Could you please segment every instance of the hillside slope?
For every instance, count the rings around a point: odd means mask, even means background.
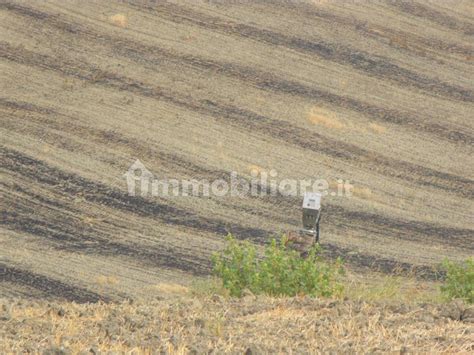
[[[324,178],[333,184],[339,179],[350,180],[354,186],[353,198],[327,196],[323,201],[322,245],[331,255],[343,255],[351,267],[389,270],[400,266],[426,273],[443,258],[461,259],[474,253],[473,212],[473,165],[474,107],[473,52],[474,20],[469,2],[429,2],[350,4],[340,2],[287,4],[263,2],[227,5],[199,2],[108,1],[49,1],[1,1],[0,6],[0,81],[2,226],[0,236],[0,296],[59,296],[79,301],[147,295],[158,281],[188,282],[194,276],[209,273],[209,254],[221,247],[227,231],[262,244],[272,233],[300,227],[300,198],[276,197],[145,198],[129,196],[123,175],[137,158],[159,178],[216,179],[235,171],[249,179],[252,170],[278,171],[278,179]]]

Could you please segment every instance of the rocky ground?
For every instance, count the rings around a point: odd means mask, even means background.
[[[229,299],[219,295],[195,296],[182,286],[166,285],[166,292],[174,297],[160,297],[148,302],[135,302],[80,304],[66,302],[24,301],[1,299],[0,304],[0,352],[42,352],[46,354],[97,353],[108,351],[132,351],[136,353],[220,353],[224,352],[245,354],[274,353],[382,353],[391,352],[410,353],[414,352],[433,353],[468,353],[474,351],[474,308],[459,302],[440,305],[426,304],[410,305],[399,303],[368,302],[353,300],[321,300],[305,297],[277,299],[248,294],[241,299]]]

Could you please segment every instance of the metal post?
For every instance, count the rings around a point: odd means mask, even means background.
[[[319,213],[317,221],[315,227],[315,242],[318,243],[319,243],[320,231],[320,213]]]

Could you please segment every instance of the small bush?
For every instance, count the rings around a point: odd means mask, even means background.
[[[288,248],[286,237],[282,237],[278,243],[274,238],[266,248],[263,259],[258,257],[255,247],[247,241],[240,242],[230,235],[226,238],[228,243],[222,254],[214,254],[212,261],[215,275],[221,279],[225,288],[229,290],[230,295],[239,297],[246,288],[255,294],[264,293],[273,296],[284,296],[307,295],[316,297],[321,296],[327,297],[340,295],[344,289],[338,279],[338,276],[344,272],[340,258],[333,264],[323,261],[320,256],[320,246],[314,246],[306,258],[302,258],[297,252]]]
[[[444,296],[449,300],[456,298],[460,298],[469,303],[474,303],[474,258],[470,258],[461,263],[456,263],[446,260],[443,263],[443,267],[446,272],[446,279],[444,283],[441,287],[441,290]]]

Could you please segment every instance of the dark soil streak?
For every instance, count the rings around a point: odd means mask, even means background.
[[[69,301],[73,301],[78,303],[99,302],[97,301],[110,302],[109,298],[83,288],[75,286],[38,274],[0,263],[0,282],[8,282],[34,288],[43,293],[46,297],[55,299],[59,298],[63,298]]]
[[[73,136],[85,136],[97,143],[123,149],[127,147],[134,153],[140,156],[155,157],[160,160],[160,166],[164,166],[173,171],[179,171],[190,178],[203,179],[225,178],[229,176],[229,172],[196,164],[182,156],[161,151],[156,150],[149,146],[115,131],[110,130],[90,129],[89,127],[76,124],[77,118],[59,114],[51,109],[36,106],[37,112],[50,112],[49,116],[36,116],[32,119],[45,124],[52,128],[59,130],[66,131]],[[444,241],[446,235],[455,236],[455,237],[467,234],[467,231],[459,232],[453,229],[445,229],[441,230],[434,228],[440,232],[435,235],[442,236]],[[22,107],[32,107],[35,105],[25,102],[17,102],[15,106]],[[373,220],[377,219],[375,215],[364,215],[361,220]],[[333,215],[344,215],[351,211],[334,211]],[[423,230],[432,230],[432,225],[424,225]],[[280,203],[286,199],[282,196],[278,196]],[[414,229],[406,232],[414,233]],[[292,201],[295,205],[300,202]],[[399,226],[401,221],[394,224]],[[10,101],[12,106],[15,103]],[[351,218],[356,217],[351,214]],[[0,100],[0,106],[3,104]]]
[[[60,250],[90,254],[120,256],[127,256],[143,264],[159,267],[178,269],[198,275],[209,272],[209,262],[207,258],[184,253],[177,249],[163,245],[159,247],[145,246],[137,244],[127,244],[111,241],[117,234],[129,232],[120,230],[107,233],[86,223],[80,219],[82,212],[72,207],[70,203],[60,202],[60,198],[50,198],[36,194],[14,183],[10,188],[13,191],[22,193],[26,198],[14,198],[8,197],[8,208],[2,212],[2,223],[5,228],[41,237],[51,242],[50,246]],[[54,188],[53,193],[60,193],[69,197],[58,185]]]
[[[448,141],[458,144],[465,144],[474,140],[469,134],[443,124],[429,122],[426,117],[420,117],[394,109],[384,108],[345,96],[332,93],[292,81],[285,80],[265,72],[233,63],[218,62],[213,60],[195,56],[174,54],[155,47],[148,47],[146,51],[142,52],[143,48],[138,48],[130,42],[121,42],[117,39],[107,43],[121,43],[115,47],[115,53],[141,63],[146,63],[155,66],[159,65],[160,57],[174,62],[178,65],[185,63],[191,67],[206,71],[210,75],[223,75],[243,82],[262,90],[308,98],[315,102],[328,103],[336,107],[340,107],[360,113],[379,122],[394,124],[408,129],[427,133]]]
[[[376,152],[368,151],[353,144],[335,140],[297,126],[283,120],[271,119],[253,112],[245,110],[232,106],[226,106],[207,100],[200,105],[192,105],[188,102],[180,103],[193,110],[206,114],[210,114],[218,119],[225,119],[230,123],[238,127],[242,126],[253,132],[257,131],[281,140],[312,151],[329,155],[334,158],[345,160],[352,164],[374,170],[374,166],[378,167],[377,172],[387,176],[411,182],[419,185],[436,187],[464,197],[472,198],[474,194],[474,181],[452,174],[438,171],[412,163],[388,158]]]
[[[474,251],[474,230],[462,228],[445,227],[431,223],[419,221],[408,221],[399,219],[395,217],[389,217],[368,212],[358,211],[351,211],[335,205],[329,205],[324,207],[327,211],[328,219],[351,221],[351,229],[354,222],[357,227],[365,225],[375,229],[381,234],[385,235],[389,234],[402,239],[415,241],[415,240],[426,243],[431,243],[435,241],[442,245],[443,244],[463,248]]]
[[[404,12],[414,16],[429,20],[430,21],[453,30],[458,31],[466,35],[473,36],[474,34],[474,25],[470,23],[464,22],[446,15],[423,4],[420,4],[413,1],[393,1],[388,4]]]
[[[0,56],[14,61],[46,68],[81,79],[122,90],[126,90],[143,96],[166,101],[189,110],[211,116],[219,120],[224,120],[233,125],[281,139],[306,149],[325,154],[338,159],[343,159],[360,166],[365,166],[370,162],[368,169],[373,170],[374,164],[383,168],[380,173],[424,186],[433,186],[469,198],[474,197],[474,181],[451,174],[438,171],[412,163],[390,159],[380,154],[368,151],[353,144],[337,141],[317,133],[308,131],[283,120],[272,119],[244,109],[207,100],[197,101],[190,98],[181,98],[179,95],[162,90],[114,73],[108,72],[79,63],[61,63],[49,57],[32,52],[17,48],[13,48],[8,44],[0,42]]]
[[[3,167],[13,172],[20,174],[46,186],[51,186],[60,191],[74,196],[79,194],[88,202],[95,203],[138,215],[146,217],[151,217],[165,223],[224,234],[229,232],[258,239],[264,237],[266,233],[260,230],[244,227],[236,224],[226,223],[222,221],[197,215],[191,212],[155,201],[151,201],[139,196],[130,196],[123,192],[105,185],[88,180],[72,173],[68,173],[50,166],[45,163],[9,149],[1,148],[2,154],[2,163]]]
[[[180,210],[173,207],[150,202],[142,198],[128,196],[120,192],[89,181],[74,174],[69,174],[49,166],[44,163],[9,149],[3,149],[5,160],[2,164],[11,171],[15,171],[28,178],[35,179],[42,184],[52,186],[61,191],[74,195],[80,192],[87,201],[107,205],[111,207],[149,217],[156,218],[166,223],[194,228],[217,234],[224,234],[230,231],[239,238],[252,240],[260,244],[266,243],[272,232],[265,230],[232,225],[227,229],[224,221],[200,218],[199,221],[189,223],[183,216],[188,216],[196,217],[192,213]],[[75,220],[66,221],[64,215],[60,218],[62,222],[55,222],[35,215],[33,210],[27,206],[25,211],[21,206],[17,205],[14,212],[2,211],[5,228],[20,231],[50,239],[60,243],[57,247],[64,250],[91,253],[102,255],[123,255],[150,262],[154,265],[169,267],[192,272],[199,275],[207,274],[210,270],[210,265],[208,260],[182,254],[175,250],[165,250],[134,245],[131,246],[109,241],[102,237],[100,232],[84,225],[78,226]],[[405,265],[407,270],[413,270],[413,266],[387,259],[383,259],[368,255],[346,255],[348,250],[339,249],[335,246],[331,246],[330,255],[342,256],[352,264],[363,267],[369,266],[377,268],[385,272],[391,272]],[[366,214],[352,212],[355,220],[359,219],[360,223],[368,223],[381,217],[374,214],[374,220]],[[348,211],[332,206],[328,206],[328,215],[338,212],[345,215],[340,217],[347,218]],[[435,228],[431,226],[433,232],[444,232]],[[104,189],[108,191],[106,195],[102,194]],[[381,219],[384,223],[393,221]],[[407,227],[401,222],[400,228]],[[12,160],[13,165],[7,163]],[[97,196],[92,199],[92,194]],[[451,245],[452,240],[447,242]]]
[[[54,110],[44,107],[33,104],[29,102],[19,101],[15,101],[4,97],[0,97],[0,107],[5,107],[15,111],[19,110],[43,114],[47,115],[55,113],[54,112]]]
[[[474,101],[474,93],[470,90],[421,75],[392,63],[386,58],[375,56],[350,48],[321,41],[317,42],[295,37],[272,31],[208,15],[177,5],[168,3],[157,6],[143,6],[148,10],[153,10],[155,14],[163,16],[177,23],[182,23],[241,37],[245,37],[275,46],[284,46],[303,53],[317,56],[323,59],[333,61],[345,65],[349,65],[358,70],[375,77],[392,81],[400,85],[407,86],[423,90],[428,94],[436,94],[456,100],[470,102]]]
[[[196,56],[174,53],[162,48],[142,43],[138,44],[122,37],[112,37],[103,33],[99,34],[79,24],[74,24],[74,35],[82,35],[113,49],[114,53],[128,58],[139,63],[143,63],[161,66],[163,60],[173,62],[179,65],[187,64],[191,67],[206,71],[213,75],[218,74],[230,77],[250,84],[260,89],[275,92],[305,97],[312,100],[324,102],[368,115],[375,120],[399,125],[431,134],[456,143],[470,143],[474,138],[468,134],[439,123],[435,124],[426,121],[426,117],[419,117],[392,109],[383,108],[344,96],[334,94],[294,82],[278,78],[268,73],[231,63],[220,62]],[[72,24],[60,19],[59,15],[55,15],[48,21],[48,25],[63,31]],[[38,10],[29,9],[25,12],[15,6],[11,8],[23,15],[27,15],[37,20],[47,15],[34,15]],[[100,78],[100,74],[93,77]]]
[[[78,124],[78,118],[73,116],[62,114],[48,108],[38,107],[35,112],[42,113],[48,111],[49,115],[30,115],[26,116],[18,113],[25,106],[31,105],[26,102],[16,102],[10,101],[9,106],[16,104],[19,109],[16,109],[14,113],[6,111],[4,118],[3,124],[11,131],[20,131],[25,134],[34,135],[39,134],[36,130],[36,125],[32,130],[32,127],[24,124],[25,119],[30,122],[39,123],[57,131],[67,133],[67,141],[77,149],[81,151],[87,152],[85,145],[79,146],[79,141],[87,136],[87,142],[92,142],[117,149],[117,151],[129,151],[132,155],[146,157],[153,157],[153,159],[159,160],[159,165],[174,172],[179,172],[185,174],[190,178],[196,177],[197,178],[227,178],[230,173],[223,170],[218,170],[199,165],[180,155],[173,153],[168,153],[163,151],[113,130],[92,129],[85,125]],[[77,151],[69,147],[64,147],[62,140],[63,136],[53,141],[47,141],[52,145],[66,150]],[[5,117],[12,116],[12,120],[17,120],[13,124],[7,122]],[[77,142],[71,140],[71,137],[77,137]],[[0,111],[2,106],[2,102],[0,98]]]
[[[326,255],[334,259],[340,257],[347,263],[364,269],[374,270],[393,275],[395,273],[409,275],[415,275],[417,278],[429,280],[439,280],[444,279],[445,275],[443,271],[430,266],[420,265],[415,265],[384,258],[379,258],[372,255],[351,253],[351,250],[327,243],[323,243],[321,244]]]
[[[173,53],[166,49],[142,43],[138,44],[122,37],[112,37],[103,33],[99,34],[79,24],[74,24],[74,31],[67,30],[66,32],[83,35],[108,47],[112,47],[114,53],[124,56],[139,63],[151,64],[155,67],[161,65],[163,60],[174,62],[178,65],[186,64],[194,68],[207,71],[214,75],[220,74],[246,82],[260,89],[305,97],[318,101],[325,102],[364,114],[378,121],[387,122],[428,133],[456,143],[470,143],[474,138],[468,134],[439,123],[435,124],[428,122],[426,117],[419,117],[392,109],[383,108],[344,96],[334,94],[294,82],[278,78],[268,73],[231,63],[220,62],[196,56]],[[48,22],[48,26],[53,26],[62,31],[70,27],[72,23],[61,20],[59,15],[54,15]],[[10,9],[38,20],[48,15],[32,9],[25,12],[22,7],[14,6]],[[33,15],[37,13],[42,15]]]
[[[111,256],[126,256],[141,264],[161,268],[167,268],[185,271],[197,275],[207,274],[209,270],[209,261],[199,256],[185,254],[165,246],[155,247],[136,245],[129,245],[108,240],[98,231],[81,224],[74,222],[68,226],[67,218],[61,221],[51,221],[51,214],[38,219],[38,213],[34,214],[25,210],[20,213],[12,212],[4,213],[4,226],[8,229],[37,236],[51,241],[50,246],[56,249],[90,255]],[[26,214],[32,216],[27,218]]]
[[[323,208],[324,213],[323,216],[325,228],[332,229],[337,226],[337,230],[339,233],[343,230],[370,230],[372,234],[390,238],[397,238],[410,241],[419,241],[423,243],[435,243],[441,245],[447,245],[474,251],[474,230],[465,228],[445,227],[439,224],[420,221],[415,221],[403,220],[396,217],[378,214],[362,211],[356,211],[331,203],[324,203]],[[291,198],[279,195],[265,201],[270,205],[278,205],[284,216],[286,211],[290,214],[295,207],[299,205],[301,201],[297,198]]]
[[[349,27],[352,30],[361,34],[366,37],[371,37],[383,43],[406,51],[413,55],[413,49],[417,55],[423,57],[428,56],[434,58],[442,52],[460,55],[464,58],[472,56],[474,49],[471,47],[461,45],[454,43],[445,42],[436,38],[428,38],[420,36],[414,33],[403,31],[399,31],[372,23],[354,18],[339,16],[329,11],[325,11],[321,8],[317,8],[308,4],[300,3],[297,8],[285,4],[281,4],[286,11],[292,11],[298,9],[304,9],[304,11],[295,12],[298,16],[302,15],[312,20],[322,21],[327,24],[334,23]]]

